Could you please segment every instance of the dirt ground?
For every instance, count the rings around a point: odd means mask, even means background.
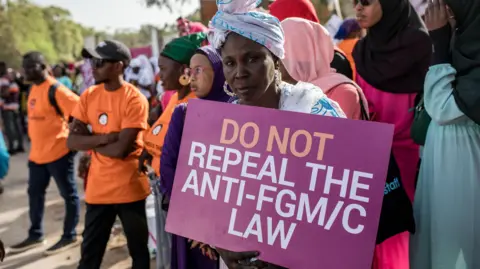
[[[11,158],[9,174],[4,182],[5,190],[4,194],[0,195],[0,236],[7,248],[7,256],[4,262],[0,264],[0,269],[76,269],[80,256],[80,248],[77,247],[56,255],[47,257],[43,255],[43,251],[60,238],[62,231],[64,211],[63,201],[59,195],[58,191],[53,178],[47,191],[47,199],[44,220],[44,227],[47,244],[40,248],[34,249],[24,253],[15,255],[8,255],[8,247],[21,241],[26,238],[29,225],[28,210],[27,183],[28,172],[27,165],[28,154],[19,154]],[[111,239],[101,269],[125,269],[130,268],[131,262],[124,238],[120,236]],[[82,200],[82,207],[80,223],[77,229],[80,235],[83,230],[83,223],[85,208]],[[78,180],[78,185],[83,198],[83,186],[81,180]],[[154,260],[150,268],[154,268]]]

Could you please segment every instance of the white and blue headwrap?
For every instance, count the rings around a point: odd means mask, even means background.
[[[210,29],[208,37],[209,41],[215,48],[219,49],[224,43],[228,34],[234,32],[258,43],[264,46],[280,59],[284,59],[284,33],[279,20],[277,18],[266,13],[254,11],[262,1],[260,0],[216,0],[218,11],[212,19],[210,23]]]

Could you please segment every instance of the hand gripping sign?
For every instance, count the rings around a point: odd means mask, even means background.
[[[233,251],[257,251],[261,253],[260,259],[292,269],[321,268],[350,269],[370,269],[373,255],[394,129],[392,125],[343,119],[199,100],[194,100],[189,103],[166,226],[168,232]]]

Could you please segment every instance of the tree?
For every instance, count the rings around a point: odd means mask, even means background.
[[[146,6],[148,7],[152,7],[165,8],[169,10],[169,11],[173,11],[174,9],[174,7],[180,7],[187,3],[191,1],[192,0],[143,0]]]

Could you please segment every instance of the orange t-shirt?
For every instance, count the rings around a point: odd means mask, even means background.
[[[138,89],[131,84],[125,83],[121,88],[115,91],[106,91],[103,84],[88,88],[80,97],[80,102],[71,115],[86,124],[91,125],[93,134],[105,134],[120,131],[127,128],[138,128],[144,130],[148,127],[147,123],[148,113],[148,101]],[[91,160],[85,197],[86,202],[90,204],[117,204],[135,202],[146,198],[151,193],[147,174],[138,172],[138,159],[143,147],[143,130],[138,135],[135,144],[135,150],[125,159],[110,158],[92,150]]]
[[[55,97],[58,105],[65,116],[64,120],[58,115],[48,99],[48,94],[49,88],[57,81],[52,77],[48,77],[42,84],[38,85],[32,84],[28,100],[27,115],[28,113],[28,133],[31,140],[31,147],[29,160],[38,164],[46,164],[58,160],[69,152],[66,143],[69,131],[68,126],[68,118],[71,113],[79,101],[79,97],[74,93],[63,85],[59,85],[56,90]]]
[[[152,156],[152,165],[155,172],[158,177],[160,174],[160,159],[162,148],[164,141],[173,112],[176,106],[182,103],[188,102],[189,99],[196,98],[195,94],[191,93],[184,98],[178,101],[178,93],[175,93],[171,98],[167,106],[159,118],[145,134],[145,147]]]
[[[342,41],[338,44],[338,47],[345,53],[346,57],[350,63],[350,64],[352,68],[352,74],[355,79],[356,75],[356,68],[354,59],[352,53],[353,55],[353,50],[358,40],[357,38],[353,39],[346,39]]]

